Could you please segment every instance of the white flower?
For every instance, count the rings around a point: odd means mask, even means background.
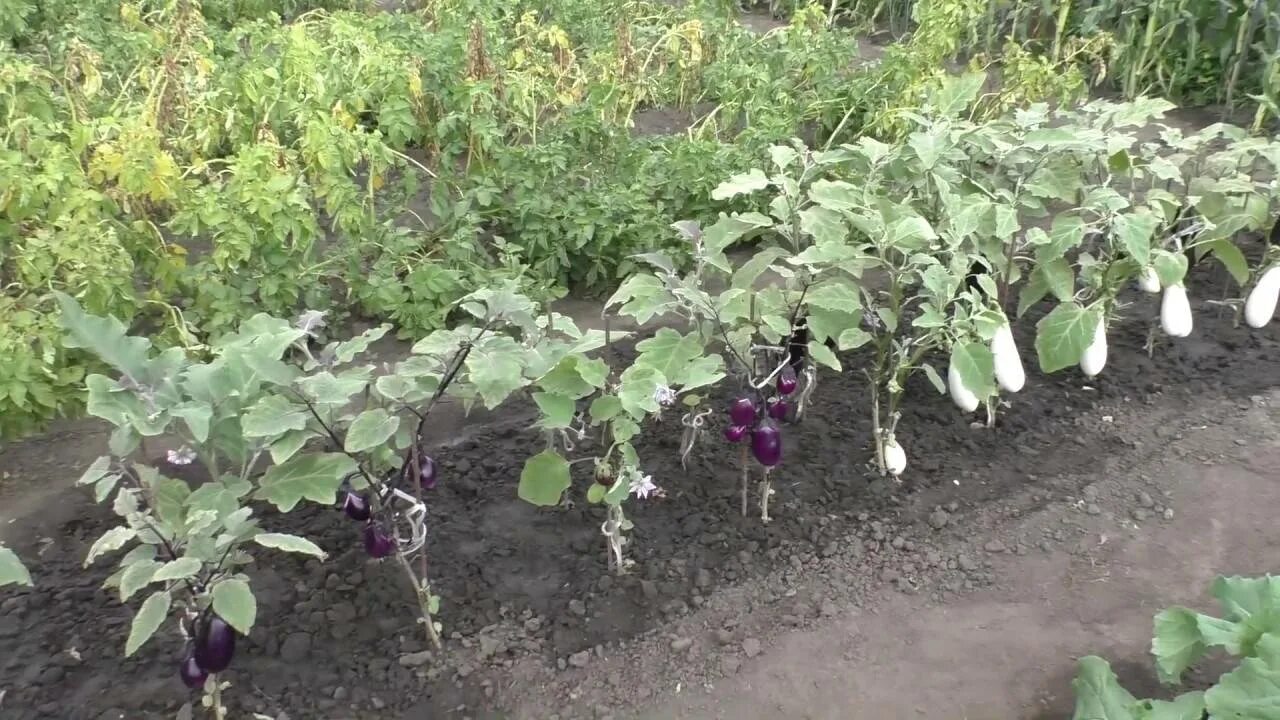
[[[170,464],[179,465],[189,465],[196,459],[196,452],[191,448],[185,445],[176,450],[169,450],[167,453],[167,459]]]
[[[662,407],[669,407],[675,404],[677,397],[677,393],[668,386],[660,384],[656,386],[653,395],[655,401]]]
[[[644,499],[648,499],[651,494],[661,493],[660,489],[653,483],[651,475],[643,474],[637,470],[633,470],[630,481],[629,490],[631,494]]]
[[[326,311],[308,310],[300,314],[295,322],[295,327],[313,338],[317,335],[318,331],[326,326]]]

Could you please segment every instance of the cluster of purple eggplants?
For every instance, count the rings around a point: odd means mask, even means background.
[[[784,398],[795,391],[798,383],[795,371],[789,364],[783,368],[777,379],[778,396],[767,400],[763,418],[755,404],[749,397],[741,397],[733,401],[729,409],[730,423],[724,430],[724,438],[731,443],[742,442],[750,432],[752,453],[756,460],[766,467],[773,467],[781,461],[781,432],[776,421],[784,419],[789,411],[789,404]]]
[[[348,490],[343,493],[341,508],[350,519],[366,523],[364,531],[364,544],[367,554],[376,559],[388,557],[396,550],[398,544],[395,538],[373,519],[370,505],[367,496]],[[416,457],[411,453],[406,457],[401,470],[401,478],[407,483],[418,482],[422,489],[429,490],[435,488],[438,482],[437,464],[427,453],[419,451]]]
[[[234,656],[236,642],[234,629],[215,613],[210,611],[196,622],[196,626],[190,651],[180,665],[179,674],[184,684],[191,689],[198,689],[203,687],[209,675],[221,672],[229,666]]]

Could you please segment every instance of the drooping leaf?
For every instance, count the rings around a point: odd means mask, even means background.
[[[382,445],[394,435],[400,424],[400,417],[391,414],[383,408],[372,408],[362,412],[352,422],[348,429],[344,442],[345,451],[352,453],[359,453]]]
[[[107,475],[110,468],[111,461],[111,457],[107,456],[101,456],[94,461],[83,473],[76,483],[78,485],[85,485],[95,483]]]
[[[939,117],[953,117],[963,112],[976,98],[986,82],[987,74],[983,70],[955,75],[945,74],[941,84],[931,93],[929,104],[933,106]]]
[[[149,640],[166,618],[171,605],[171,594],[166,591],[157,591],[148,597],[132,620],[131,627],[126,643],[125,657],[132,656],[145,642]]]
[[[1249,279],[1249,268],[1247,260],[1238,246],[1229,239],[1223,238],[1212,241],[1208,244],[1209,252],[1226,268],[1238,285],[1245,286]]]
[[[304,538],[289,534],[275,533],[259,533],[252,538],[254,542],[265,547],[281,550],[287,552],[305,554],[323,560],[328,556],[321,548],[311,541]]]
[[[562,395],[551,393],[539,392],[533,394],[533,398],[543,415],[540,426],[546,429],[558,429],[570,427],[576,410],[576,403],[572,398]]]
[[[685,367],[683,374],[679,377],[678,382],[682,391],[687,391],[697,388],[715,384],[725,377],[723,358],[718,353],[699,357]]]
[[[238,578],[227,578],[216,583],[212,590],[212,605],[214,612],[240,633],[247,636],[250,632],[256,619],[256,600],[247,582]]]
[[[67,294],[55,290],[53,294],[60,306],[62,324],[68,334],[63,343],[70,348],[83,348],[93,353],[104,362],[129,377],[139,382],[150,382],[149,377],[151,342],[145,338],[129,336],[121,322],[113,317],[99,317],[84,313],[79,304]]]
[[[339,363],[349,363],[358,355],[364,352],[375,342],[382,338],[392,327],[388,324],[384,324],[377,327],[371,328],[357,336],[337,344],[334,350],[334,358]]]
[[[1136,701],[1133,695],[1123,688],[1108,663],[1101,658],[1093,656],[1079,658],[1077,675],[1072,684],[1076,700],[1073,720],[1138,720],[1134,712]]]
[[[1116,239],[1130,256],[1141,266],[1146,266],[1149,261],[1151,246],[1151,239],[1159,222],[1158,218],[1147,212],[1133,212],[1118,216],[1113,223],[1112,229]]]
[[[1041,261],[1037,264],[1020,292],[1017,313],[1019,317],[1050,293],[1061,302],[1069,302],[1074,294],[1074,273],[1071,265],[1065,258],[1059,257]]]
[[[1099,310],[1086,308],[1074,303],[1062,303],[1037,323],[1036,348],[1041,369],[1046,373],[1054,372],[1078,363],[1087,347],[1092,343],[1097,326],[1101,319]]]
[[[1173,252],[1161,250],[1153,253],[1151,259],[1152,266],[1160,280],[1162,287],[1167,287],[1182,282],[1188,270],[1189,262],[1186,256],[1182,253]]]
[[[475,387],[486,407],[491,409],[496,407],[514,391],[524,385],[522,356],[524,352],[516,342],[503,336],[499,342],[487,343],[484,348],[477,347],[467,356],[466,365],[469,380]]]
[[[322,504],[334,504],[337,490],[343,478],[356,470],[356,463],[346,455],[335,453],[317,453],[297,456],[282,465],[273,466],[262,476],[256,497],[266,500],[285,512],[291,511],[303,498]]]
[[[12,584],[31,586],[33,582],[28,570],[13,551],[0,545],[0,587]]]
[[[368,378],[348,371],[335,375],[328,371],[321,371],[300,380],[295,383],[312,401],[319,404],[346,405],[358,393],[364,390],[368,383]]]
[[[199,443],[205,443],[209,436],[209,428],[214,408],[204,402],[185,402],[171,409],[171,413],[184,421],[194,440]]]
[[[979,399],[984,399],[995,393],[994,356],[987,346],[979,342],[958,343],[953,347],[950,359],[950,367],[955,368],[964,386]]]
[[[546,450],[527,460],[521,474],[518,489],[518,496],[523,500],[537,506],[554,506],[558,504],[564,492],[570,485],[570,465],[566,460],[554,451]]]
[[[108,530],[94,542],[89,551],[83,564],[84,568],[90,566],[99,556],[119,549],[136,537],[137,533],[133,528],[126,526],[115,526]]]
[[[1204,654],[1206,647],[1198,627],[1197,613],[1183,607],[1170,607],[1155,615],[1153,637],[1151,649],[1161,682],[1168,683],[1175,683],[1179,681],[1182,674]]]
[[[593,422],[602,422],[611,419],[622,411],[622,403],[616,396],[610,395],[604,395],[593,400],[590,409],[590,416]]]

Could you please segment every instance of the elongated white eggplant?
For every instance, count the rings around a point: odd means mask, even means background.
[[[948,383],[951,399],[965,413],[974,412],[977,408],[980,401],[978,397],[964,385],[957,369],[953,365],[948,368]]]
[[[900,475],[905,469],[907,462],[905,451],[895,439],[891,438],[885,443],[884,450],[884,458],[885,466],[889,473],[895,476]]]
[[[1086,349],[1080,360],[1080,368],[1087,377],[1093,377],[1099,374],[1106,365],[1108,350],[1105,323],[1101,320],[1096,327],[1093,341]]]
[[[1261,328],[1267,325],[1274,316],[1280,296],[1280,266],[1275,266],[1265,271],[1261,276],[1255,286],[1246,299],[1244,314],[1246,322],[1251,328]],[[1276,227],[1280,227],[1279,221]]]
[[[1158,275],[1153,267],[1147,266],[1141,270],[1138,280],[1138,287],[1145,292],[1154,294],[1161,292],[1161,284]]]
[[[1165,288],[1161,306],[1161,322],[1162,328],[1167,335],[1180,338],[1189,336],[1193,328],[1193,318],[1185,287],[1179,283]]]
[[[1011,331],[1010,326],[1006,323],[999,328],[992,340],[991,347],[994,358],[995,375],[1000,388],[1006,392],[1015,393],[1021,390],[1025,383],[1025,373],[1017,346]]]

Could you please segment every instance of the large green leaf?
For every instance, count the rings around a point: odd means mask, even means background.
[[[203,566],[199,559],[189,557],[182,557],[166,563],[158,569],[152,577],[152,581],[169,581],[185,579],[195,576]]]
[[[356,463],[346,455],[334,453],[319,453],[297,456],[283,464],[271,467],[262,477],[256,497],[270,502],[280,510],[286,512],[291,511],[303,498],[322,504],[334,504],[336,492],[343,478],[356,470]]]
[[[359,453],[382,445],[394,435],[400,424],[400,417],[391,414],[383,408],[372,408],[362,412],[352,422],[348,429],[344,442],[345,451],[352,453]]]
[[[1202,720],[1205,712],[1205,700],[1204,693],[1199,691],[1193,691],[1182,694],[1172,701],[1147,700],[1140,703],[1138,707],[1137,716],[1140,720]]]
[[[1188,609],[1180,607],[1172,607],[1162,611],[1155,616],[1153,637],[1151,651],[1155,660],[1160,680],[1166,683],[1177,683],[1184,672],[1202,656],[1206,649],[1199,627],[1196,613]]]
[[[1020,316],[1050,293],[1061,302],[1068,302],[1074,294],[1074,274],[1071,264],[1064,258],[1058,257],[1045,260],[1038,263],[1020,292],[1017,315]]]
[[[1072,682],[1076,702],[1072,720],[1139,720],[1133,711],[1137,702],[1133,695],[1123,688],[1108,663],[1101,658],[1093,656],[1079,658],[1076,678]]]
[[[1226,268],[1238,285],[1243,287],[1248,283],[1249,275],[1249,268],[1247,260],[1239,247],[1228,238],[1221,238],[1208,243],[1207,247],[1216,259]]]
[[[98,458],[85,470],[77,481],[76,485],[85,485],[95,483],[107,475],[111,464],[111,457],[107,456],[102,456]]]
[[[242,432],[247,437],[274,437],[286,432],[303,430],[306,426],[310,415],[305,406],[289,401],[286,397],[279,395],[267,395],[247,410],[240,418]]]
[[[653,337],[637,343],[635,347],[639,355],[635,361],[635,366],[653,368],[663,375],[670,384],[681,384],[689,364],[703,354],[704,346],[702,339],[694,331],[685,336],[670,328],[660,328]]]
[[[563,457],[551,450],[546,450],[527,460],[521,474],[518,489],[518,497],[536,506],[554,506],[558,504],[564,492],[570,485],[570,465]]]
[[[653,367],[634,365],[622,373],[617,394],[625,411],[636,418],[641,418],[647,413],[653,413],[659,409],[654,393],[659,384],[666,384],[666,378]]]
[[[1087,347],[1091,344],[1098,324],[1101,320],[1100,311],[1095,308],[1086,308],[1074,303],[1062,303],[1037,323],[1036,349],[1042,371],[1049,374],[1078,363]]]
[[[815,206],[799,211],[801,231],[810,235],[817,244],[839,243],[845,240],[849,232],[848,228],[839,212],[820,206]]]
[[[84,568],[90,566],[99,556],[119,549],[136,537],[137,533],[133,528],[126,526],[116,526],[111,528],[96,540],[91,547],[83,564]]]
[[[679,384],[682,391],[688,391],[697,388],[715,384],[725,377],[723,358],[718,353],[699,357],[687,365],[679,380]]]
[[[486,407],[492,409],[506,399],[511,393],[525,384],[522,359],[525,351],[512,339],[503,336],[499,341],[485,344],[483,348],[478,346],[471,351],[466,360],[469,381],[474,385]]]
[[[1118,216],[1114,221],[1112,229],[1116,239],[1130,256],[1142,266],[1146,266],[1149,261],[1151,246],[1151,239],[1159,222],[1158,218],[1147,212],[1135,212]]]
[[[829,210],[836,211],[852,210],[857,207],[862,196],[861,190],[856,186],[846,182],[821,179],[811,184],[809,191],[809,198],[818,205]]]
[[[104,362],[126,375],[140,382],[150,382],[149,377],[151,342],[145,338],[128,336],[124,325],[114,317],[98,317],[84,313],[77,302],[65,293],[54,290],[53,294],[60,306],[62,323],[68,334],[63,343],[70,348],[83,348],[93,353]]]
[[[573,398],[553,393],[538,392],[533,394],[533,398],[543,415],[540,426],[546,429],[560,429],[570,427],[576,411],[576,403]]]
[[[148,585],[155,579],[155,575],[164,565],[152,559],[147,559],[130,564],[124,568],[119,577],[118,585],[121,602],[127,602],[134,594]]]
[[[961,113],[976,99],[987,79],[987,74],[981,70],[957,75],[945,74],[941,83],[930,95],[929,104],[933,106],[938,117],[952,117]]]
[[[1280,717],[1280,635],[1266,634],[1259,639],[1256,646],[1257,656],[1244,659],[1236,669],[1220,678],[1219,683],[1205,692],[1205,704],[1212,720],[1274,720]]]
[[[355,373],[343,372],[336,376],[328,371],[322,371],[297,381],[297,386],[313,401],[320,404],[345,405],[358,393],[364,390],[368,383],[368,378]]]
[[[0,545],[0,587],[13,584],[32,586],[32,579],[28,570],[13,551]]]
[[[256,600],[247,582],[238,578],[227,578],[216,583],[212,590],[212,608],[218,615],[241,634],[247,636],[251,630],[256,619]]]
[[[132,620],[131,627],[126,643],[125,657],[132,656],[155,632],[166,618],[171,605],[171,594],[166,591],[157,591],[148,597]]]

